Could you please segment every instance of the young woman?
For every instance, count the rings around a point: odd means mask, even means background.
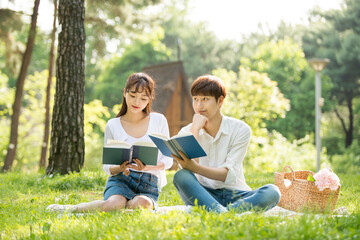
[[[85,212],[92,211],[109,211],[123,209],[135,209],[140,208],[157,209],[157,202],[159,194],[159,189],[166,185],[165,169],[172,167],[172,159],[164,156],[159,151],[157,166],[151,166],[145,165],[138,159],[134,159],[137,165],[124,163],[121,165],[104,165],[103,168],[106,173],[110,175],[105,186],[104,199],[86,203],[81,203],[77,205],[64,205],[52,204],[47,209],[51,211]],[[110,139],[121,140],[131,144],[138,141],[151,141],[148,134],[155,133],[161,133],[169,136],[168,124],[166,118],[161,114],[151,112],[151,107],[154,96],[154,82],[151,77],[144,73],[135,73],[129,76],[124,90],[121,109],[115,118],[109,120],[106,125],[104,137],[105,144]]]

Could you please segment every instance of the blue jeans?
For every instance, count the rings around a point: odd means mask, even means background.
[[[130,170],[130,175],[126,176],[122,173],[109,177],[106,184],[104,194],[104,200],[107,200],[110,196],[115,195],[121,195],[128,199],[128,200],[132,199],[136,196],[143,195],[151,198],[154,204],[155,211],[158,207],[157,202],[159,196],[158,185],[157,187],[158,180],[156,176],[148,173],[143,172],[139,172]]]
[[[195,176],[190,170],[182,169],[175,173],[173,182],[181,198],[187,206],[188,205],[195,206],[196,204],[199,206],[204,206],[207,211],[226,212],[230,210],[233,210],[237,212],[242,212],[251,210],[260,211],[265,211],[271,209],[279,203],[281,195],[278,187],[272,184],[268,184],[254,190],[249,191],[222,189],[212,189],[201,185]]]

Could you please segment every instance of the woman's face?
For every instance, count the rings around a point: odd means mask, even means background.
[[[143,111],[143,109],[145,109],[148,104],[150,100],[148,96],[146,94],[145,90],[140,88],[137,92],[136,90],[136,86],[132,86],[129,90],[129,91],[125,93],[125,97],[128,111],[130,111],[134,113],[138,113]]]

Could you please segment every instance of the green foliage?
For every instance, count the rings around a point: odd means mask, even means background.
[[[104,105],[110,107],[121,102],[124,86],[129,75],[135,72],[142,72],[143,67],[163,62],[168,61],[169,51],[158,39],[162,39],[161,35],[163,34],[159,28],[159,31],[155,32],[152,36],[148,35],[142,39],[134,42],[126,47],[123,54],[119,57],[115,56],[109,62],[105,64],[104,69],[99,78],[99,82],[94,87],[94,92],[95,98],[100,99]]]
[[[41,147],[43,138],[45,111],[44,108],[46,85],[48,74],[47,70],[40,73],[37,72],[33,75],[29,75],[25,81],[22,112],[20,118],[18,145],[17,153],[13,168],[15,170],[22,170],[27,171],[30,169],[37,169],[39,164]],[[96,169],[100,168],[103,142],[103,133],[105,128],[106,122],[114,113],[110,114],[108,108],[104,107],[100,100],[95,100],[84,106],[85,112],[84,128],[85,134],[85,167],[89,169]],[[0,73],[0,126],[3,131],[0,131],[0,159],[4,159],[7,149],[9,139],[13,99],[15,93],[15,89],[8,87],[8,79],[6,75]],[[52,84],[51,95],[54,96],[55,89],[55,84]],[[50,107],[52,111],[53,98],[51,98]],[[0,161],[1,167],[4,161]],[[117,105],[117,112],[119,107]]]
[[[333,85],[331,89],[331,98],[336,104],[332,109],[336,109],[342,106],[347,107],[347,113],[339,114],[336,116],[344,122],[343,126],[343,130],[345,134],[345,146],[349,147],[355,135],[353,123],[359,112],[354,112],[354,108],[353,101],[360,96],[360,70],[358,66],[360,65],[360,22],[358,18],[360,13],[359,0],[346,0],[344,4],[343,8],[339,10],[330,10],[325,12],[317,11],[314,12],[314,17],[307,32],[303,38],[304,51],[308,58],[314,57],[330,59],[330,62],[322,72],[331,78]]]
[[[37,71],[40,72],[44,70],[48,70],[49,66],[49,59],[51,40],[49,36],[38,28],[37,30],[35,43],[32,54],[32,60],[29,66],[28,72],[28,76],[33,74]],[[56,47],[55,49],[55,60],[56,58]],[[24,41],[28,40],[24,37]]]
[[[316,171],[316,149],[312,142],[313,142],[313,138],[308,135],[302,139],[291,141],[288,140],[279,133],[273,130],[267,137],[263,137],[253,136],[244,162],[244,166],[251,171],[268,172],[280,172],[284,166],[289,165],[295,170],[309,170]],[[323,147],[321,155],[321,167],[332,167],[326,154],[326,149]]]
[[[9,86],[14,87],[20,70],[22,59],[25,49],[29,32],[30,25],[26,24],[26,25],[19,24],[19,27],[15,29],[10,28],[11,32],[7,33],[1,31],[3,24],[0,24],[0,66],[0,70],[4,73],[9,77]],[[44,70],[48,69],[49,61],[50,39],[46,33],[37,28],[36,37],[31,59],[32,59],[29,66],[28,73],[30,75],[35,74],[35,72],[41,72]]]
[[[10,88],[8,86],[8,77],[0,71],[0,115],[2,118],[5,117],[9,117],[11,114],[12,108],[11,104],[13,101],[13,97],[15,92],[14,90],[16,89]]]
[[[106,180],[106,176],[101,172],[93,172],[85,171],[82,173],[74,173],[66,175],[62,177],[57,176],[55,177],[50,181],[42,180],[48,184],[49,189],[61,191],[68,190],[100,190],[105,186]]]
[[[22,14],[12,10],[8,9],[0,8],[0,70],[7,75],[13,82],[17,76],[15,76],[18,72],[20,68],[20,63],[22,58],[22,54],[25,49],[25,42],[19,41],[18,37],[20,33],[24,32],[24,24],[22,18]]]
[[[103,106],[100,100],[94,100],[89,103],[84,105],[84,121],[85,143],[85,168],[92,169],[97,169],[101,168],[102,151],[103,143],[103,134],[105,130],[105,126],[108,119],[110,119],[110,114],[108,108]]]
[[[279,87],[286,97],[291,97],[289,96],[292,92],[294,87],[299,83],[302,78],[302,72],[307,65],[306,59],[304,54],[300,47],[291,40],[280,40],[277,42],[272,41],[261,44],[258,48],[255,54],[251,57],[252,63],[252,69],[256,70],[260,72],[266,72],[272,80],[278,82]]]
[[[85,102],[87,103],[94,99],[94,86],[97,85],[97,80],[102,71],[104,70],[100,60],[104,58],[108,59],[111,52],[115,52],[121,54],[128,43],[141,37],[146,33],[153,31],[153,27],[159,18],[156,9],[162,9],[160,4],[166,1],[158,0],[106,0],[102,1],[92,0],[86,0],[85,26],[86,34],[85,80]]]
[[[360,233],[360,216],[359,207],[360,180],[357,175],[339,175],[342,186],[337,207],[345,206],[351,214],[349,217],[336,217],[307,215],[290,217],[265,217],[261,214],[249,214],[239,216],[232,212],[222,214],[210,213],[198,208],[191,214],[175,211],[164,214],[158,214],[143,210],[138,210],[131,212],[122,211],[106,213],[99,212],[88,214],[60,214],[45,211],[46,206],[55,202],[62,204],[75,204],[102,198],[102,193],[107,175],[102,172],[91,172],[77,173],[67,176],[56,176],[52,178],[45,178],[40,174],[24,174],[15,172],[0,175],[0,182],[5,183],[0,185],[0,239],[357,239]],[[167,172],[168,184],[160,194],[159,206],[170,206],[183,204],[172,182],[173,172]],[[274,174],[247,173],[246,179],[251,188],[257,188],[263,185],[274,181]],[[65,187],[57,187],[66,182]]]
[[[24,89],[23,104],[19,121],[19,132],[17,153],[13,168],[18,169],[25,167],[25,170],[36,168],[40,159],[40,154],[43,135],[43,123],[45,115],[44,105],[45,99],[45,88],[48,74],[47,70],[42,72],[37,72],[33,75],[29,75],[25,81]],[[6,131],[1,131],[0,135],[1,139],[0,150],[0,155],[3,159],[6,154],[7,145],[9,140],[12,108],[15,90],[8,87],[7,78],[2,75],[1,80],[1,92],[6,93],[0,97],[0,106],[4,109],[0,113],[1,114],[0,125]],[[54,94],[54,87],[51,92]]]
[[[289,23],[283,20],[281,20],[277,27],[275,31],[271,29],[267,24],[263,24],[259,23],[257,31],[253,32],[249,34],[243,34],[242,39],[240,45],[240,51],[239,55],[243,58],[251,58],[257,51],[259,46],[267,42],[277,42],[281,40],[284,41],[290,39],[299,45],[303,44],[302,43],[302,37],[307,27],[303,25],[298,24],[294,25],[293,23]]]
[[[341,123],[334,112],[327,112],[323,114],[322,115],[321,127],[322,145],[327,148],[327,153],[330,157],[333,155],[338,154],[342,154],[345,150],[343,140],[343,130],[341,124]],[[346,111],[345,107],[338,107],[338,111],[342,114]]]
[[[277,82],[280,90],[290,101],[290,111],[286,113],[286,117],[275,121],[267,121],[267,127],[270,131],[275,130],[279,132],[291,140],[302,138],[314,131],[314,115],[315,103],[314,78],[313,71],[308,67],[304,53],[298,44],[289,39],[276,41],[269,41],[265,42],[259,46],[255,54],[249,59],[243,58],[241,61],[243,65],[250,66],[253,70],[268,74],[270,79]],[[329,90],[331,86],[328,78],[323,78],[323,92],[322,96],[326,99],[325,111],[329,103]],[[304,119],[304,121],[299,121],[299,119]]]
[[[107,42],[112,41],[118,48],[120,41],[122,46],[126,39],[135,39],[149,29],[146,28],[152,27],[154,22],[158,17],[148,9],[162,2],[161,0],[149,0],[145,1],[141,0],[105,0],[101,2],[94,0],[88,0],[86,6],[86,15],[85,17],[86,31],[91,34],[87,34],[87,43],[89,47],[87,56],[91,59],[105,56],[107,52]]]
[[[239,65],[239,48],[237,43],[232,40],[221,40],[216,36],[214,32],[207,30],[208,27],[206,23],[194,23],[186,19],[186,10],[180,11],[176,8],[171,8],[166,12],[171,14],[171,16],[160,24],[165,31],[165,35],[163,42],[167,47],[173,50],[170,58],[174,61],[178,61],[178,39],[180,40],[181,54],[186,74],[190,82],[196,79],[198,76],[211,73],[212,70],[219,68],[224,68],[230,70],[236,71]]]
[[[223,106],[222,110],[224,114],[240,119],[249,124],[252,130],[252,138],[244,165],[248,169],[253,171],[266,172],[280,171],[286,165],[290,165],[295,169],[315,169],[315,162],[316,150],[313,144],[313,137],[307,136],[299,140],[290,141],[274,130],[270,134],[266,128],[269,120],[277,122],[284,116],[289,107],[289,102],[280,91],[276,82],[267,77],[267,74],[251,71],[243,67],[240,67],[239,73],[229,72],[223,69],[219,69],[213,72],[217,76],[224,80],[228,93]],[[329,166],[329,162],[325,153],[322,156],[322,162],[324,166]]]
[[[334,167],[334,171],[341,173],[356,174],[360,174],[360,150],[359,146],[360,144],[358,140],[354,140],[351,146],[347,148],[346,149],[342,154],[337,154],[332,156],[331,159],[332,166]]]
[[[213,74],[221,78],[224,82],[228,91],[228,95],[225,99],[224,105],[222,109],[225,115],[229,115],[242,120],[249,124],[253,132],[257,133],[266,127],[266,120],[274,119],[278,117],[284,117],[286,111],[289,107],[289,103],[288,101],[279,90],[276,82],[268,78],[266,74],[263,74],[240,67],[238,74],[224,69],[215,70]]]
[[[9,88],[7,84],[8,84],[8,77],[0,72],[0,129],[2,129],[2,131],[0,131],[0,159],[4,159],[6,155],[6,151],[8,144],[10,133],[10,117],[12,113],[12,105],[15,93],[15,91],[13,88]],[[2,166],[4,162],[0,161],[0,166]]]

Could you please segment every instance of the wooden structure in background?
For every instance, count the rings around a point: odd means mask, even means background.
[[[170,132],[170,136],[176,135],[182,127],[190,123],[191,123],[194,112],[192,106],[192,101],[182,61],[176,61],[178,62],[173,62],[145,67],[143,71],[151,76],[155,82],[156,86],[156,97],[152,107],[153,111],[164,114],[168,121]]]

